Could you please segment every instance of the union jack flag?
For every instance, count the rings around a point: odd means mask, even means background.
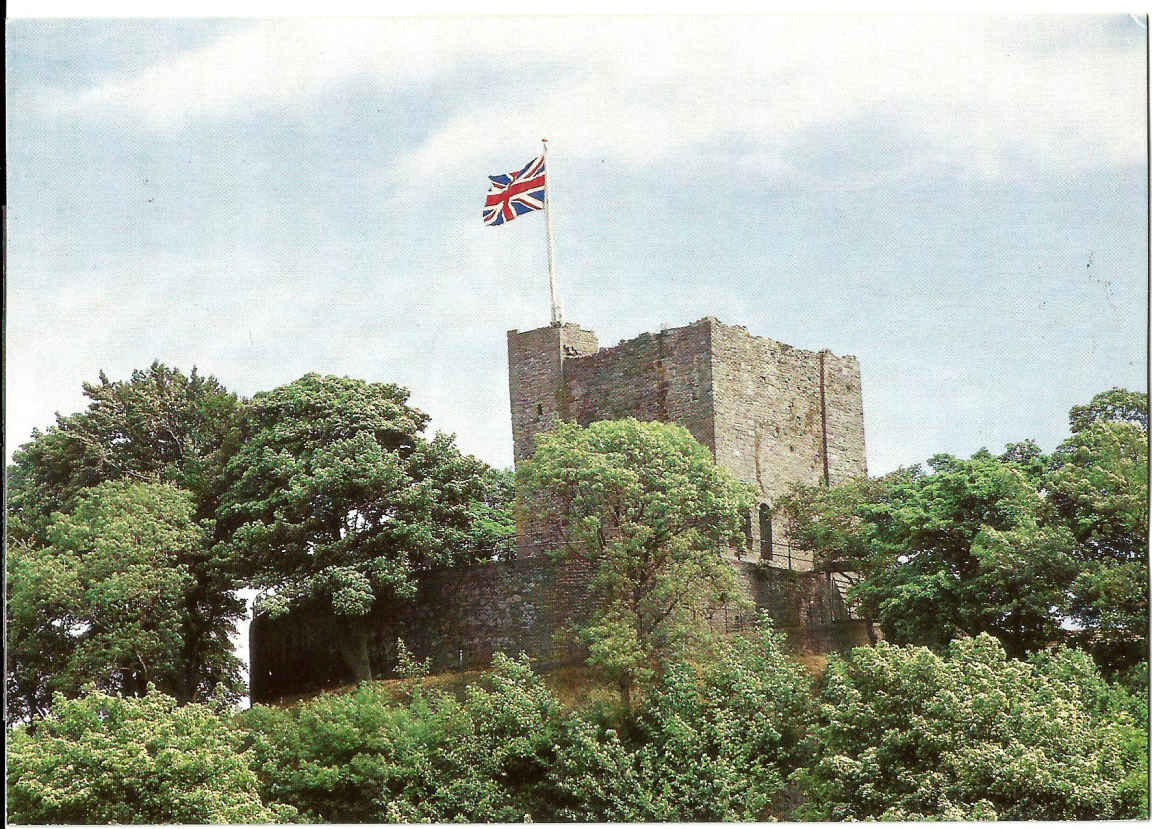
[[[500,225],[530,211],[543,209],[545,201],[545,160],[543,155],[534,159],[519,171],[501,175],[489,176],[492,183],[487,195],[483,215],[484,224],[493,226]]]

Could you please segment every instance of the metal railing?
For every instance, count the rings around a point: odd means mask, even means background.
[[[769,546],[762,541],[750,543],[746,548],[726,548],[721,554],[737,561],[746,561],[795,572],[822,572],[841,603],[848,618],[860,620],[859,602],[848,598],[847,591],[860,582],[860,574],[843,569],[843,563],[838,564],[816,559],[811,550],[801,549],[786,541],[772,541]],[[518,556],[528,557],[564,548],[554,532],[537,531],[520,534],[512,543]],[[770,554],[766,559],[762,553],[767,545],[770,549]],[[724,629],[729,629],[726,607]]]
[[[770,555],[764,558],[764,542],[755,542],[745,548],[733,547],[722,549],[722,554],[735,560],[759,563],[794,571],[809,571],[821,568],[810,550],[801,549],[787,542],[773,541],[770,545]],[[492,548],[493,558],[523,557],[563,550],[566,546],[554,531],[529,531],[509,538],[507,544]]]

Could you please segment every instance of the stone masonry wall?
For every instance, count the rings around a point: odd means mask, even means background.
[[[850,355],[839,357],[825,351],[825,391],[827,403],[827,432],[830,481],[834,484],[852,477],[867,475],[860,367],[856,358]]]
[[[585,656],[565,632],[586,618],[592,606],[591,571],[586,563],[537,557],[422,573],[417,595],[412,601],[383,604],[370,617],[372,661],[380,675],[391,675],[395,664],[395,642],[399,636],[417,659],[431,658],[433,671],[486,668],[495,652],[528,653],[537,669],[577,662]],[[337,647],[345,633],[341,623],[329,614],[296,612],[274,620],[258,615],[250,626],[250,692],[253,703],[349,684],[354,680]],[[838,594],[823,574],[793,572],[734,561],[739,591],[759,609],[766,610],[797,651],[822,652],[865,643],[866,637],[860,624],[850,619]],[[754,614],[723,606],[712,609],[708,624],[725,634],[746,628]]]
[[[866,472],[860,372],[856,357],[802,350],[767,338],[752,336],[744,327],[727,325],[709,317],[686,326],[638,336],[611,348],[597,349],[595,333],[571,324],[508,334],[510,399],[516,462],[532,456],[536,434],[563,419],[586,425],[594,421],[627,417],[674,422],[685,427],[713,453],[715,460],[758,489],[766,506],[762,529],[759,513],[748,524],[752,558],[771,550],[771,561],[803,568],[807,557],[793,554],[779,521],[770,515],[770,506],[793,483],[835,483]],[[550,531],[546,526],[521,527],[520,555],[530,555],[543,545]]]
[[[714,451],[714,428],[710,328],[706,325],[694,324],[653,334],[648,333],[589,355],[566,359],[563,366],[563,377],[568,397],[565,416],[583,426],[595,421],[633,417],[638,420],[672,422],[683,426],[710,451]]]
[[[827,459],[827,480],[833,484],[866,471],[859,367],[856,358],[803,350],[766,338],[751,336],[745,328],[711,321],[716,434],[715,460],[758,488],[765,503],[770,505],[794,483],[817,484],[825,480]],[[773,562],[778,563],[788,542],[779,521],[772,518]],[[754,547],[758,546],[760,530],[757,522],[753,522]],[[808,561],[795,559],[792,566],[810,566]]]
[[[535,450],[534,434],[552,428],[560,419],[569,419],[564,408],[568,399],[563,376],[563,366],[567,357],[595,353],[598,349],[596,334],[573,324],[562,324],[525,332],[509,331],[507,335],[509,371],[510,408],[514,445],[514,457],[517,462],[531,456]]]

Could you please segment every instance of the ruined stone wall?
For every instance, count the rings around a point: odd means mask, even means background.
[[[825,387],[827,419],[827,433],[830,482],[834,484],[850,478],[867,475],[860,368],[857,359],[851,355],[840,357],[825,351]]]
[[[798,349],[769,339],[750,336],[743,327],[715,324],[713,334],[713,348],[717,433],[716,461],[751,483],[769,500],[781,494],[791,482],[819,483],[823,478],[822,427],[818,354]]]
[[[586,563],[538,557],[442,570],[419,575],[417,597],[407,602],[382,603],[370,617],[370,652],[378,673],[387,676],[394,670],[396,639],[401,637],[417,659],[431,658],[434,672],[486,667],[497,650],[514,656],[525,651],[538,669],[577,662],[585,656],[567,632],[586,618],[593,606],[591,570]],[[274,620],[257,615],[250,628],[250,693],[254,703],[351,683],[354,678],[340,654],[339,643],[346,634],[341,622],[329,614],[296,612]],[[734,561],[738,590],[759,609],[766,610],[797,652],[825,652],[866,642],[862,626],[849,618],[839,596],[823,574],[793,572]],[[746,629],[755,614],[724,605],[712,609],[707,623],[721,634]]]
[[[811,563],[790,548],[779,520],[769,514],[771,505],[793,483],[835,483],[866,472],[860,372],[856,357],[804,350],[749,333],[744,327],[727,325],[707,317],[689,325],[627,340],[612,348],[597,349],[595,334],[572,324],[509,334],[509,378],[516,462],[532,456],[535,434],[563,418],[584,425],[600,420],[630,417],[679,423],[713,453],[714,460],[757,488],[766,507],[749,521],[750,558],[771,552],[771,561],[801,568]],[[530,555],[549,534],[549,527],[521,527],[520,555]]]
[[[751,336],[745,328],[711,321],[713,393],[715,401],[716,461],[757,487],[763,500],[770,506],[794,483],[819,484],[826,479],[833,484],[866,471],[859,366],[855,358],[802,350],[767,338]],[[772,518],[773,563],[780,562],[788,542],[778,518]],[[758,521],[752,523],[753,546],[758,550],[761,532]],[[795,558],[792,566],[807,567],[811,563]]]
[[[515,462],[531,457],[535,449],[535,434],[550,428],[563,419],[569,419],[565,412],[567,397],[562,368],[566,357],[594,353],[599,349],[595,333],[573,324],[565,324],[521,332],[512,330],[507,333],[510,405]]]
[[[564,381],[568,398],[565,416],[583,426],[595,421],[632,417],[642,421],[660,421],[676,423],[686,428],[697,440],[711,451],[714,443],[710,327],[703,322],[654,334],[647,333],[589,355],[565,360],[563,366]]]
[[[401,638],[417,659],[431,658],[434,672],[487,666],[497,650],[515,656],[524,650],[539,668],[578,660],[580,654],[564,631],[588,613],[591,578],[586,564],[577,561],[560,563],[544,555],[509,561],[431,571],[417,576],[418,592],[412,600],[380,603],[370,617],[370,654],[375,668],[388,676],[395,664],[396,639]],[[340,654],[338,644],[344,632],[340,622],[328,613],[297,612],[272,621],[258,615],[250,628],[251,694],[253,701],[350,683],[354,678]]]

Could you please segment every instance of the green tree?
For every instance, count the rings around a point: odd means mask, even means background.
[[[210,518],[215,510],[213,483],[218,456],[225,448],[240,406],[238,399],[213,377],[200,375],[194,367],[190,375],[155,361],[148,369],[133,371],[128,380],[111,381],[102,371],[96,384],[83,383],[83,392],[89,403],[86,410],[67,416],[57,415],[56,424],[45,432],[34,431],[31,440],[16,450],[8,472],[8,541],[25,541],[38,546],[47,546],[49,529],[56,512],[70,513],[87,489],[107,481],[170,483],[192,493],[196,519]],[[206,555],[187,559],[193,580],[186,593],[186,613],[181,632],[182,661],[188,672],[183,684],[190,690],[180,699],[201,698],[212,689],[202,679],[216,674],[221,663],[221,642],[244,609],[234,595],[235,579],[228,563]]]
[[[346,623],[340,646],[357,679],[372,677],[365,618],[379,600],[405,599],[415,594],[414,573],[434,567],[454,565],[491,557],[494,552],[478,539],[477,512],[493,495],[487,465],[458,451],[451,436],[439,434],[429,441],[422,434],[429,417],[407,404],[408,391],[393,384],[373,384],[353,379],[309,374],[292,383],[256,396],[245,406],[237,449],[223,466],[218,525],[247,577],[265,592],[261,607],[274,615],[302,605],[331,612]]]
[[[1044,484],[1050,498],[1089,557],[1100,560],[1130,561],[1143,559],[1147,552],[1148,530],[1148,432],[1127,422],[1097,422],[1085,427],[1063,442],[1053,454]]]
[[[1084,682],[1069,677],[1086,669],[1083,662],[1067,667],[1068,654],[1053,655],[1048,670],[1009,658],[992,636],[954,640],[944,657],[924,648],[880,645],[853,650],[847,657],[830,659],[821,697],[819,722],[812,739],[813,761],[795,776],[809,798],[799,811],[802,819],[827,820],[866,819],[1024,820],[1113,819],[1147,816],[1147,805],[1132,797],[1132,778],[1140,772],[1127,743],[1133,725],[1127,713],[1101,716],[1094,700],[1084,699]]]
[[[509,469],[487,469],[483,476],[483,495],[470,505],[472,523],[467,543],[474,552],[473,557],[478,559],[494,556],[501,560],[507,560],[514,557],[515,551],[516,529],[513,510],[515,494],[514,473]]]
[[[1148,500],[1149,470],[1146,396],[1123,392],[1130,409],[1138,409],[1137,402],[1143,400],[1144,427],[1133,414],[1083,423],[1053,454],[1043,486],[1062,519],[1075,538],[1079,573],[1072,580],[1065,610],[1079,629],[1077,638],[1107,670],[1122,670],[1148,658]],[[1095,398],[1108,397],[1120,389]]]
[[[1070,431],[1077,434],[1095,423],[1104,422],[1122,422],[1129,423],[1147,432],[1149,427],[1149,408],[1147,393],[1132,392],[1116,386],[1108,391],[1095,395],[1089,403],[1073,406],[1069,414]]]
[[[694,618],[719,601],[737,603],[732,568],[723,558],[724,547],[742,545],[742,521],[754,502],[753,490],[713,463],[709,452],[679,425],[630,420],[596,422],[584,429],[566,422],[538,436],[535,455],[517,468],[518,510],[538,513],[563,530],[558,555],[587,561],[596,568],[594,609],[579,632],[589,650],[589,661],[617,681],[627,705],[635,682],[650,680],[676,651],[707,636],[707,628]]]
[[[34,721],[49,713],[55,686],[65,674],[75,645],[75,635],[82,630],[77,598],[80,591],[77,575],[69,560],[24,542],[15,542],[9,545],[6,558],[6,705],[9,722]]]
[[[240,751],[241,736],[221,702],[214,706],[195,704],[178,706],[176,700],[151,689],[144,697],[131,699],[90,691],[78,699],[56,698],[51,714],[32,734],[22,726],[8,731],[8,818],[16,824],[88,824],[109,823],[190,824],[265,823],[292,821],[295,810],[281,806],[267,807],[259,798],[257,777],[248,764],[248,755]]]
[[[794,543],[813,551],[818,561],[836,562],[865,576],[852,595],[866,615],[874,615],[892,640],[940,646],[959,633],[993,632],[1016,657],[1053,641],[1072,638],[1093,653],[1102,667],[1117,672],[1147,659],[1148,435],[1146,429],[1147,396],[1114,389],[1071,411],[1075,432],[1048,457],[1031,440],[1009,445],[998,459],[982,449],[966,462],[943,454],[930,459],[928,474],[916,467],[877,479],[852,481],[832,488],[796,487],[779,505]]]
[[[1112,673],[1123,671],[1148,661],[1148,622],[1149,618],[1148,569],[1146,562],[1127,562],[1115,564],[1091,561],[1071,583],[1068,613],[1078,628],[1072,638],[1092,653],[1102,667]]]
[[[849,479],[833,487],[795,484],[777,502],[776,513],[784,520],[790,542],[797,548],[812,552],[813,566],[867,575],[883,565],[872,556],[877,530],[876,523],[884,513],[884,508],[893,504],[922,473],[918,467],[900,469],[888,475],[874,478],[860,477]],[[871,593],[865,596],[855,595],[851,597],[855,610],[865,622],[870,641],[874,644],[878,639],[874,624],[877,596]]]
[[[1042,478],[1048,467],[1049,459],[1042,451],[1038,444],[1029,438],[1023,441],[1007,444],[1004,452],[998,457],[1001,461],[1014,464],[1031,480],[1038,481]]]
[[[184,701],[208,698],[219,683],[224,694],[237,698],[243,689],[239,666],[228,637],[243,606],[228,594],[209,598],[216,615],[205,618],[194,573],[207,567],[211,547],[208,528],[192,519],[195,508],[191,494],[166,484],[107,481],[78,494],[72,512],[57,514],[48,529],[49,546],[13,545],[8,564],[9,714],[17,718],[42,717],[53,690],[72,695],[89,682],[104,690],[139,695],[150,682]],[[213,631],[191,661],[185,648],[188,628]]]
[[[865,578],[850,594],[882,627],[891,641],[942,646],[958,635],[990,632],[1000,638],[1015,656],[1060,637],[1060,608],[1065,602],[1067,585],[1076,574],[1071,533],[1053,520],[1052,510],[1036,489],[1036,481],[1014,461],[1005,461],[981,451],[968,461],[941,454],[930,459],[928,474],[914,467],[872,482],[859,481],[828,489],[796,488],[782,504],[795,543],[815,550],[817,560],[841,559]]]
[[[698,666],[682,661],[673,663],[640,709],[630,735],[602,729],[585,720],[573,719],[568,739],[561,745],[553,771],[560,819],[597,822],[765,820],[779,807],[789,773],[801,764],[800,744],[813,718],[812,677],[784,650],[782,638],[763,623],[755,635],[720,645],[716,657]]]
[[[210,517],[211,455],[224,445],[240,404],[235,395],[227,391],[214,377],[199,375],[194,367],[190,376],[156,361],[149,369],[133,371],[128,381],[112,381],[101,371],[97,384],[83,383],[83,394],[91,401],[85,411],[67,416],[57,415],[56,425],[42,433],[34,429],[31,440],[17,449],[8,470],[8,538],[44,541],[53,512],[68,512],[84,489],[108,480],[159,481],[171,483],[196,493],[199,517]]]

